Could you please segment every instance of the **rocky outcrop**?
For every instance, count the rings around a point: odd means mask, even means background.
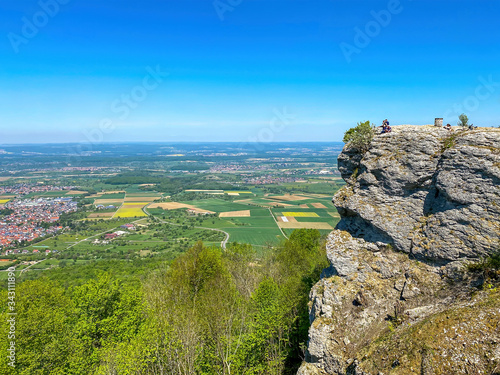
[[[500,129],[490,129],[450,133],[446,130],[429,126],[416,127],[404,126],[394,128],[393,132],[375,137],[370,149],[360,161],[359,154],[344,151],[339,158],[339,168],[348,185],[335,195],[334,202],[343,218],[338,228],[346,230],[369,241],[380,241],[393,244],[396,249],[413,255],[418,259],[425,258],[445,262],[465,257],[476,257],[487,254],[499,242],[500,220]]]
[[[307,356],[299,371],[300,375],[329,374],[500,374],[500,292],[494,286],[478,289],[484,282],[484,275],[467,272],[464,263],[491,254],[500,249],[500,129],[486,128],[470,131],[449,131],[431,126],[396,126],[391,133],[376,136],[367,152],[363,155],[347,147],[339,157],[339,169],[347,184],[333,198],[342,220],[328,238],[327,253],[331,266],[312,290],[310,296],[310,329]]]

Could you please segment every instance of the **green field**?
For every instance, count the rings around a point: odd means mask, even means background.
[[[142,190],[140,186],[138,185],[132,185],[125,188],[127,195],[132,194],[143,194],[154,193],[154,192],[147,190]],[[155,195],[158,195],[156,192]]]
[[[276,226],[276,229],[268,228],[254,228],[251,230],[244,228],[233,228],[226,230],[230,235],[229,242],[233,242],[246,243],[256,246],[277,245],[280,241],[284,239],[279,229]]]
[[[229,233],[230,237],[228,242],[235,242],[247,243],[258,246],[264,246],[270,244],[276,245],[283,237],[276,223],[267,209],[250,209],[250,217],[221,218],[217,220],[208,220],[203,224],[206,226],[220,229]]]

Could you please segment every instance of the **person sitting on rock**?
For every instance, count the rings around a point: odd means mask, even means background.
[[[477,126],[475,126],[472,124],[470,124],[468,128],[470,130],[478,129],[477,128]]]
[[[381,134],[387,133],[391,131],[392,130],[390,126],[389,127],[389,122],[386,118],[383,122],[382,126],[382,130]]]
[[[444,128],[447,130],[452,131],[453,131],[453,130],[450,124],[448,123]]]
[[[391,132],[392,130],[392,129],[389,125],[385,125],[384,127],[383,125],[382,134]]]

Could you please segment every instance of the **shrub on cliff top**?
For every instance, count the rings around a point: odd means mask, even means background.
[[[366,152],[368,149],[374,136],[374,126],[370,125],[370,121],[357,123],[357,126],[347,130],[343,138],[343,142],[357,149],[362,152]]]
[[[500,248],[498,251],[488,257],[482,259],[478,262],[469,264],[468,269],[471,271],[484,271],[485,269],[489,269],[497,271],[500,270]]]
[[[464,113],[459,116],[459,120],[458,125],[464,127],[468,127],[469,124],[468,123],[469,120],[466,114],[465,115]]]
[[[479,262],[473,263],[468,264],[467,269],[471,272],[478,272],[482,273],[485,280],[494,281],[496,282],[500,280],[500,248],[494,253],[489,256],[489,257],[481,259]]]

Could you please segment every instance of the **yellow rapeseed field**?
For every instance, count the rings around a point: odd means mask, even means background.
[[[124,202],[123,204],[113,217],[121,217],[125,218],[130,217],[142,217],[147,216],[142,209],[145,206],[151,202]]]
[[[313,212],[282,212],[283,217],[284,216],[297,217],[319,217],[319,215]]]

